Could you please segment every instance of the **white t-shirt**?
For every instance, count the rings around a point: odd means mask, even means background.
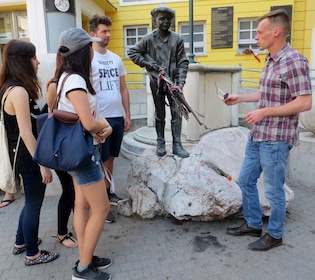
[[[86,83],[82,76],[81,76],[77,74],[71,74],[66,80],[64,84],[61,92],[60,99],[58,105],[58,109],[70,112],[76,113],[76,112],[71,102],[66,96],[66,94],[72,91],[77,90],[84,90],[87,94],[91,110],[91,112],[94,117],[94,118],[99,119],[99,110],[96,95],[92,95],[88,90]],[[66,73],[63,73],[60,78],[58,85],[57,92],[59,92],[62,82],[65,77]]]
[[[99,120],[99,108],[96,95],[92,95],[88,90],[86,83],[82,76],[81,76],[77,74],[71,74],[66,80],[64,84],[61,92],[59,101],[58,105],[58,109],[63,110],[69,112],[76,113],[76,112],[71,102],[66,96],[66,94],[72,91],[77,90],[84,90],[87,94],[91,110],[91,114],[95,119]],[[63,73],[60,78],[59,82],[58,83],[57,91],[59,94],[59,92],[62,82],[66,75],[66,73]],[[94,145],[98,144],[94,137]]]
[[[120,77],[126,75],[126,70],[120,57],[112,52],[107,50],[106,54],[102,54],[94,50],[94,56],[92,62],[92,66],[91,81],[94,88],[96,92],[100,111],[103,116],[108,118],[113,117],[120,117],[124,116],[124,111],[123,107],[121,94],[120,89]]]

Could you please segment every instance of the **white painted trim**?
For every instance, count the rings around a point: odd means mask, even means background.
[[[139,5],[152,4],[156,4],[161,5],[162,3],[167,4],[165,3],[183,2],[187,2],[190,0],[162,0],[164,1],[158,0],[119,0],[120,7],[121,6],[134,6]]]
[[[36,50],[37,54],[47,54],[47,48],[46,29],[46,25],[44,13],[44,1],[32,0],[26,0],[26,4],[28,21],[29,27],[30,41],[36,46]]]
[[[313,89],[315,88],[315,28],[313,28],[312,31],[311,46],[310,63],[310,69],[312,69],[312,71],[310,71],[310,73]]]
[[[21,0],[10,0],[4,1],[6,0],[1,0],[0,7],[2,6],[6,6],[17,5],[24,4],[27,2],[24,0],[25,1]]]
[[[80,11],[80,13],[77,12],[76,17],[79,18],[79,13],[80,15],[80,21],[81,19],[81,13],[85,15],[90,18],[91,17],[95,14],[103,14],[104,12],[100,7],[93,2],[92,1],[80,0],[78,1],[74,1],[77,3],[76,6],[76,11]]]

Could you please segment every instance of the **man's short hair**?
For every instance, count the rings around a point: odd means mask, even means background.
[[[290,31],[290,19],[288,14],[285,10],[281,9],[276,9],[278,10],[274,10],[258,18],[257,21],[258,23],[262,21],[263,19],[268,18],[271,23],[275,25],[279,25],[282,27],[284,35],[287,35]]]
[[[99,24],[103,24],[107,26],[111,26],[112,25],[112,21],[111,18],[105,15],[101,15],[95,14],[89,20],[89,31],[92,32],[90,31],[96,32]]]

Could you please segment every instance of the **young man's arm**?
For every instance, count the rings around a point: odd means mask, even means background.
[[[312,106],[312,97],[311,93],[306,95],[300,95],[298,96],[293,100],[283,105],[272,107],[267,107],[255,110],[250,112],[244,116],[244,120],[250,125],[253,125],[258,122],[267,117],[287,116],[296,114],[305,111],[310,110]]]
[[[129,91],[126,84],[125,78],[126,77],[122,76],[120,78],[120,89],[122,100],[123,107],[125,112],[125,117],[124,130],[125,132],[130,130],[131,126],[131,121],[130,106],[130,102]]]
[[[227,105],[234,105],[241,102],[258,102],[259,100],[260,95],[259,91],[258,91],[251,93],[247,94],[233,95],[229,95],[228,98],[224,99],[223,102]]]

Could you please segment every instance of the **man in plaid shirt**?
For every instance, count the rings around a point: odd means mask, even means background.
[[[312,92],[307,59],[296,51],[292,49],[286,39],[290,29],[290,20],[285,10],[275,10],[259,18],[256,37],[255,38],[260,50],[267,49],[269,53],[266,59],[266,64],[261,74],[259,91],[251,94],[231,95],[223,101],[228,105],[232,105],[242,102],[259,102],[258,109],[251,111],[243,117],[245,121],[252,126],[246,148],[245,156],[240,173],[238,182],[242,192],[244,218],[245,222],[238,227],[227,228],[226,233],[235,236],[248,235],[261,237],[263,224],[257,187],[257,180],[263,171],[265,193],[271,207],[271,211],[266,234],[256,241],[247,245],[250,250],[263,251],[282,245],[282,238],[284,231],[284,221],[286,213],[286,203],[284,187],[286,167],[290,149],[298,143],[298,120],[299,112],[310,110],[312,105]]]

